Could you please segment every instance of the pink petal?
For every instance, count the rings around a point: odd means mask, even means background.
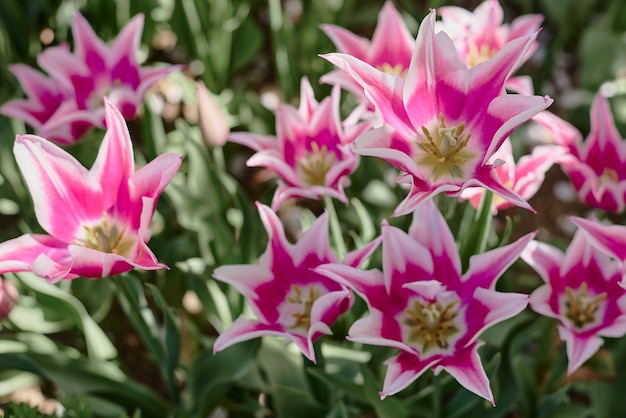
[[[606,226],[601,225],[593,221],[578,217],[570,217],[568,218],[583,231],[592,244],[623,262],[626,260],[626,238],[625,227],[616,225]]]
[[[483,344],[480,342],[475,342],[472,346],[468,347],[463,350],[455,352],[453,356],[449,356],[445,357],[440,361],[439,365],[457,380],[463,386],[470,391],[487,400],[495,407],[493,395],[489,386],[489,380],[486,374],[477,351],[478,347]]]
[[[487,315],[481,319],[483,324],[479,329],[475,331],[475,337],[469,341],[474,342],[483,331],[495,324],[515,316],[525,309],[529,301],[529,295],[516,293],[510,293],[496,292],[495,290],[478,287],[474,293],[474,299],[483,305],[488,311]]]
[[[414,129],[400,99],[404,85],[404,81],[401,77],[387,73],[382,72],[355,58],[347,55],[334,53],[330,54],[321,55],[321,57],[336,65],[347,73],[356,81],[360,84],[368,98],[377,108],[381,113],[385,121],[389,124],[402,136],[409,139],[414,133]]]
[[[75,12],[72,28],[74,38],[76,55],[82,59],[87,65],[93,74],[98,74],[106,71],[107,67],[106,62],[106,58],[109,52],[107,47],[95,33],[85,18],[79,12]]]
[[[414,50],[403,91],[403,100],[406,111],[414,127],[419,128],[426,125],[441,114],[453,120],[460,115],[464,108],[469,81],[467,65],[463,62],[450,38],[443,32],[435,34],[434,27],[436,15],[433,9],[420,25]],[[383,112],[383,117],[390,123],[386,118],[387,113]]]
[[[28,234],[12,239],[0,243],[0,274],[14,272],[31,271],[33,263],[42,254],[48,254],[57,259],[65,259],[69,262],[69,254],[67,250],[67,244],[47,235]]]
[[[566,346],[568,358],[568,375],[570,375],[585,363],[588,359],[592,357],[603,344],[603,339],[594,335],[582,336],[573,332],[569,329],[560,325],[558,328],[560,338],[566,342]]]
[[[475,288],[495,289],[496,280],[517,260],[522,252],[536,235],[537,231],[527,234],[520,238],[516,241],[508,245],[491,250],[485,253],[474,255],[470,258],[470,265],[468,271],[464,274],[464,279],[467,284]]]
[[[422,360],[417,356],[403,351],[398,355],[389,359],[384,363],[388,366],[384,382],[383,389],[379,394],[382,400],[387,396],[395,394],[404,389],[417,379],[429,368],[437,364],[438,359],[431,357],[426,360]]]
[[[414,43],[413,37],[406,27],[402,18],[391,1],[386,1],[378,16],[378,22],[375,30],[372,36],[372,40],[366,52],[371,59],[376,61],[367,61],[373,65],[381,65],[385,63],[389,64],[393,66],[400,64],[404,67],[408,67]],[[352,55],[356,55],[346,51],[342,51]],[[355,56],[360,59],[364,59],[357,56]]]
[[[266,324],[247,319],[241,316],[228,328],[221,333],[216,340],[213,346],[213,352],[216,353],[225,349],[237,343],[269,335],[278,336],[284,336],[284,330],[279,325],[273,324]]]
[[[417,241],[413,237],[394,227],[383,225],[382,233],[383,251],[383,269],[385,280],[385,288],[390,298],[395,301],[403,301],[407,295],[404,289],[404,285],[410,282],[420,280],[429,280],[433,273],[433,260],[428,248]]]
[[[51,235],[67,243],[71,242],[79,231],[83,224],[100,219],[110,202],[103,202],[103,194],[98,184],[90,180],[91,176],[85,168],[69,154],[55,145],[39,137],[31,135],[17,136],[14,147],[15,157],[34,201],[35,211],[39,224]]]
[[[321,216],[317,218],[313,225],[303,233],[293,248],[292,257],[292,261],[295,265],[299,265],[308,257],[314,255],[317,259],[323,263],[330,262],[337,262],[339,261],[330,247],[328,232],[328,213],[324,212]]]
[[[521,258],[535,270],[546,283],[550,283],[550,277],[554,274],[555,270],[557,272],[564,259],[564,255],[559,249],[548,244],[536,241],[530,241],[521,254]]]
[[[369,42],[366,38],[360,37],[342,27],[328,24],[322,24],[320,27],[336,46],[339,52],[345,53],[361,60],[365,60],[367,56],[367,52],[369,47]]]

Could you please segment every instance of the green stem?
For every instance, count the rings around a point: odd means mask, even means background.
[[[474,221],[471,226],[461,249],[461,260],[463,264],[463,270],[466,270],[469,264],[469,259],[472,255],[479,254],[485,251],[487,244],[492,223],[492,218],[491,208],[493,199],[493,195],[491,191],[485,190],[479,208],[475,214]]]
[[[441,418],[441,384],[439,375],[433,375],[432,386],[433,384],[433,390],[431,400],[432,398],[432,418]]]
[[[165,384],[168,390],[171,399],[177,404],[179,403],[178,391],[176,387],[173,371],[167,367],[167,363],[164,359],[164,350],[152,331],[152,329],[146,320],[142,313],[143,309],[139,301],[139,297],[132,288],[129,282],[130,278],[122,276],[112,276],[112,280],[119,291],[118,297],[125,312],[133,324],[141,340],[153,357],[160,371]]]
[[[493,218],[491,209],[493,198],[493,193],[486,189],[481,199],[481,203],[479,208],[477,222],[478,229],[477,245],[474,254],[479,254],[484,252],[486,248]]]
[[[331,233],[336,250],[340,259],[344,259],[343,258],[346,252],[346,248],[337,214],[331,196],[324,196],[323,199],[325,206],[329,216],[330,227]]]

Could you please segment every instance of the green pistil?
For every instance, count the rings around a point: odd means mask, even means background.
[[[439,115],[439,126],[429,131],[426,127],[422,126],[422,132],[426,140],[417,143],[418,147],[426,153],[417,159],[417,164],[421,165],[427,168],[431,171],[431,179],[436,181],[442,177],[447,176],[454,178],[461,179],[466,177],[463,165],[467,161],[475,157],[474,153],[466,149],[467,144],[471,137],[471,134],[465,132],[465,124],[464,122],[456,126],[446,127],[443,114]]]
[[[607,298],[607,293],[605,292],[599,294],[593,298],[589,296],[587,283],[583,282],[577,293],[572,288],[568,287],[565,288],[565,292],[567,297],[566,306],[566,317],[578,328],[582,328],[587,324],[595,322],[596,318],[595,316],[598,310],[600,303]]]
[[[75,244],[107,253],[111,253],[121,255],[127,255],[131,250],[135,244],[135,240],[131,238],[125,237],[126,227],[120,230],[115,224],[111,224],[106,214],[101,223],[94,226],[82,226],[86,233],[84,238],[76,240]]]
[[[315,141],[311,145],[312,151],[310,152],[306,151],[304,157],[298,160],[297,164],[301,171],[301,176],[304,183],[310,186],[319,185],[324,187],[326,180],[326,176],[332,167],[335,161],[335,154],[332,152],[328,152],[327,145],[322,145],[321,149]]]
[[[297,329],[298,328],[308,330],[311,324],[311,319],[310,317],[313,304],[319,296],[312,285],[308,285],[308,292],[305,294],[301,288],[295,285],[292,285],[292,293],[286,297],[287,302],[302,306],[302,312],[298,312],[293,314],[295,321],[291,328]]]
[[[451,302],[444,307],[438,302],[431,302],[423,304],[418,301],[414,301],[412,307],[405,309],[406,318],[403,323],[410,327],[409,341],[420,346],[422,355],[435,347],[446,350],[449,346],[449,339],[460,331],[453,322],[459,310],[454,308],[458,303],[458,301]]]

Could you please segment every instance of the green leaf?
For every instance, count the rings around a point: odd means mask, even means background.
[[[191,410],[196,412],[201,417],[207,416],[215,408],[232,385],[243,380],[255,366],[255,357],[260,345],[259,339],[237,344],[215,354],[209,350],[199,355],[189,369],[188,382]]]
[[[104,332],[88,313],[85,308],[79,300],[55,286],[48,284],[42,279],[37,277],[30,273],[19,273],[16,274],[20,281],[34,293],[38,303],[42,308],[46,308],[67,320],[70,321],[83,332],[85,339],[89,356],[95,359],[110,359],[117,356],[117,351],[109,339]]]
[[[32,352],[0,354],[0,369],[9,370],[20,370],[32,373],[50,381],[56,385],[62,396],[79,395],[86,395],[106,401],[133,410],[140,408],[144,413],[146,418],[152,417],[159,418],[164,416],[164,412],[169,410],[169,406],[151,390],[139,384],[129,381],[122,371],[111,363],[83,358],[71,358],[61,353],[51,353],[43,354]]]
[[[409,417],[410,411],[407,405],[394,398],[388,397],[383,400],[380,399],[379,392],[382,386],[381,382],[377,379],[369,368],[365,365],[360,365],[360,370],[364,380],[364,391],[369,403],[373,406],[378,417],[383,418],[398,418]]]

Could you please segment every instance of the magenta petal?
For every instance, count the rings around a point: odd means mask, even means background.
[[[100,219],[106,207],[107,202],[102,202],[102,191],[95,182],[90,181],[90,173],[69,154],[55,145],[39,137],[31,135],[17,136],[14,147],[15,157],[34,201],[35,211],[39,224],[51,235],[65,242],[71,242],[79,231],[84,222]]]
[[[546,283],[550,283],[550,278],[555,270],[558,272],[559,268],[563,263],[564,255],[560,250],[548,244],[536,241],[530,241],[521,254],[521,258],[535,270]]]
[[[240,316],[232,325],[221,333],[216,340],[213,347],[213,352],[216,353],[237,343],[268,335],[279,336],[283,336],[283,329],[279,325],[273,324],[266,324],[250,320]]]
[[[377,309],[369,307],[369,315],[354,322],[349,331],[348,340],[361,343],[396,348],[401,350],[413,352],[414,350],[402,341],[402,332],[397,323],[391,320],[388,316]]]
[[[535,236],[538,232],[534,232],[525,235],[514,242],[505,246],[494,249],[485,253],[475,255],[470,258],[470,265],[468,270],[464,276],[466,281],[473,286],[494,290],[496,281],[513,262],[517,260],[522,252]]]
[[[568,218],[583,231],[592,244],[596,246],[603,251],[622,261],[626,261],[626,240],[625,227],[616,225],[606,226],[601,225],[593,221],[578,217],[570,217]]]
[[[76,12],[73,19],[72,32],[74,36],[75,48],[76,53],[87,65],[93,74],[97,74],[106,71],[106,58],[108,54],[107,47],[95,33],[85,18],[78,12]]]
[[[394,394],[404,389],[418,378],[429,368],[433,366],[438,362],[438,358],[429,358],[426,360],[421,360],[418,356],[403,351],[398,355],[386,361],[387,369],[384,382],[383,389],[379,394],[381,399]]]
[[[456,352],[454,356],[445,357],[440,361],[439,365],[451,375],[463,386],[470,391],[487,400],[495,407],[493,395],[489,386],[489,380],[482,365],[477,349],[483,343],[477,342],[463,350]]]
[[[474,299],[479,302],[488,309],[487,315],[483,318],[484,324],[481,328],[476,331],[476,337],[471,341],[475,341],[478,336],[481,332],[495,324],[515,316],[525,309],[529,301],[529,296],[525,294],[497,292],[497,291],[478,287],[474,293]]]
[[[590,358],[594,355],[603,344],[603,339],[595,335],[582,336],[563,326],[559,326],[558,329],[560,338],[566,342],[566,346],[568,358],[568,375],[570,375],[580,367]]]
[[[0,243],[0,274],[15,272],[30,271],[35,260],[42,254],[47,254],[56,259],[65,259],[69,261],[69,254],[67,250],[67,244],[51,236],[46,235],[28,234]]]

